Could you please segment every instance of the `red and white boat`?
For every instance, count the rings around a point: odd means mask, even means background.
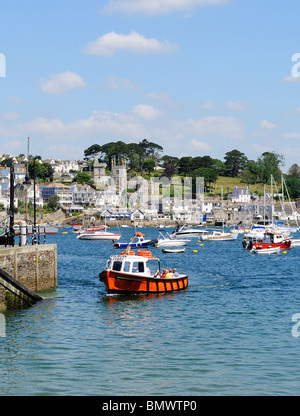
[[[81,231],[77,237],[77,239],[84,240],[118,240],[120,239],[122,235],[121,234],[117,234],[103,230],[98,230],[100,231],[82,232]]]
[[[248,250],[257,249],[255,250],[269,249],[278,247],[282,249],[289,249],[292,243],[292,239],[283,235],[284,234],[273,232],[265,232],[262,238],[250,236],[246,238],[246,240],[242,243],[244,248]]]
[[[88,232],[93,231],[98,231],[102,230],[100,231],[106,230],[107,227],[104,225],[100,225],[102,226],[85,227],[84,230],[84,231]]]
[[[104,283],[108,294],[150,294],[185,290],[188,285],[188,276],[183,274],[174,275],[168,278],[160,277],[160,262],[157,257],[153,257],[151,251],[141,250],[137,251],[136,255],[134,251],[129,251],[130,247],[119,255],[112,255],[108,261],[104,270],[99,275],[100,281]]]

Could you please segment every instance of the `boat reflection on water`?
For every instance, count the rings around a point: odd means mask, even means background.
[[[135,294],[110,294],[104,293],[100,301],[108,306],[117,306],[123,303],[127,303],[129,304],[137,302],[145,302],[156,299],[165,301],[169,298],[170,299],[180,295],[187,295],[187,291],[176,291],[172,292],[155,293]]]

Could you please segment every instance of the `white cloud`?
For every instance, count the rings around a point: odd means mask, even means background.
[[[176,11],[189,11],[194,9],[199,6],[211,6],[228,4],[231,0],[111,0],[107,5],[102,8],[102,11],[111,13],[115,12],[134,13],[139,13],[151,15],[157,15],[169,13]]]
[[[244,128],[239,120],[233,117],[206,117],[198,119],[189,119],[186,123],[186,127],[190,128],[196,133],[201,135],[205,135],[209,134],[216,135],[221,138],[228,138],[236,140],[242,138],[244,133]]]
[[[133,113],[137,115],[140,118],[146,120],[154,120],[160,117],[161,116],[161,112],[157,109],[154,107],[150,105],[146,105],[142,104],[140,105],[136,105],[133,109]]]
[[[193,151],[199,151],[201,152],[206,151],[210,151],[211,149],[211,145],[210,147],[207,143],[203,142],[193,139],[190,141],[190,145],[189,148]]]
[[[260,122],[260,126],[262,129],[271,130],[272,130],[276,128],[276,125],[275,124],[270,122],[267,120],[263,120]]]
[[[18,113],[14,112],[5,112],[2,114],[2,118],[7,121],[13,121],[19,118],[21,116]]]
[[[215,112],[218,111],[218,107],[215,103],[211,102],[208,102],[201,104],[201,109],[205,111],[211,111]]]
[[[146,37],[135,32],[132,32],[128,35],[118,34],[114,32],[110,32],[89,43],[85,48],[83,52],[93,55],[108,56],[113,56],[117,50],[125,50],[137,53],[150,53],[152,54],[166,52],[171,52],[179,48],[177,45],[173,44],[166,40],[161,42],[154,38],[147,39]]]
[[[283,136],[284,138],[289,139],[293,139],[300,140],[300,133],[298,132],[288,132],[290,133],[285,133]]]
[[[38,82],[43,92],[51,94],[62,94],[68,91],[86,86],[86,85],[82,78],[77,74],[73,72],[67,71],[66,72],[55,74],[51,76],[47,81],[42,79]]]
[[[245,111],[247,108],[247,103],[240,101],[229,101],[224,104],[226,108],[231,109],[229,110],[240,111]]]
[[[120,78],[112,76],[103,79],[104,86],[109,89],[118,90],[137,90],[141,88],[129,80],[124,78]]]

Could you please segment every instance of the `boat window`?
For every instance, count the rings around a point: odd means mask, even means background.
[[[121,271],[122,263],[121,261],[114,261],[112,269],[116,271]]]
[[[135,273],[143,273],[145,271],[144,268],[144,262],[134,262],[132,268],[132,272]]]
[[[124,261],[123,271],[126,272],[130,272],[130,265],[131,263],[126,261],[125,263]]]

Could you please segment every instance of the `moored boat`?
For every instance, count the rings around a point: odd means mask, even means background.
[[[112,255],[108,261],[104,270],[99,275],[100,281],[104,283],[108,294],[148,294],[170,292],[185,290],[188,286],[188,276],[183,274],[167,278],[160,278],[160,263],[159,258],[153,257],[151,251],[140,250],[136,253],[129,248],[120,255]]]
[[[162,248],[162,252],[165,253],[181,253],[185,252],[186,248],[184,247],[173,248],[169,247],[171,248]]]
[[[205,229],[197,228],[199,229],[194,229],[189,226],[186,224],[182,226],[177,226],[177,228],[173,231],[172,236],[176,236],[178,238],[191,238],[195,237],[199,238],[201,235],[206,234],[207,234],[207,231]]]
[[[244,248],[248,250],[252,250],[255,246],[256,249],[266,249],[270,248],[279,247],[282,249],[288,249],[290,248],[292,243],[292,239],[284,236],[283,234],[271,232],[266,232],[263,237],[264,238],[247,237],[245,241],[244,240],[242,244]]]
[[[177,236],[173,234],[170,237],[169,233],[164,230],[160,230],[159,233],[158,239],[153,239],[152,241],[153,245],[155,245],[161,247],[179,247],[187,245],[192,240],[188,239],[178,238]]]
[[[279,254],[281,250],[281,247],[275,247],[265,248],[257,247],[259,248],[254,247],[250,250],[250,254],[251,253],[262,255]]]
[[[121,234],[116,234],[111,232],[98,230],[100,231],[86,232],[84,232],[80,233],[77,237],[77,239],[84,240],[118,240],[121,238]]]
[[[146,236],[144,234],[140,232],[136,232],[134,235],[134,237],[130,243],[123,242],[115,243],[114,241],[114,246],[115,248],[126,249],[128,246],[129,244],[130,248],[147,248],[153,242],[149,239],[145,239],[144,237]]]
[[[203,240],[214,241],[233,241],[237,239],[238,235],[238,233],[236,232],[228,233],[230,232],[212,231],[210,234],[206,235],[202,235],[201,239]]]

